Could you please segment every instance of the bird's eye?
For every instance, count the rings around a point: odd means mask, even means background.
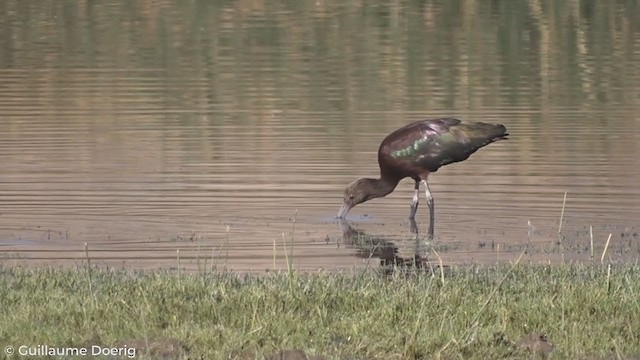
[[[351,199],[354,199],[354,195],[349,195],[350,200]]]

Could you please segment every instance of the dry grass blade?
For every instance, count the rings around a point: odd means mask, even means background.
[[[562,262],[564,265],[565,261],[564,250],[562,239],[563,241],[562,236],[561,232],[562,232],[563,221],[566,204],[567,196],[567,192],[565,192],[564,195],[562,208],[559,222],[558,237],[558,241],[560,246]]]
[[[612,235],[611,232],[609,235],[601,256],[601,264],[603,264],[606,253],[609,246]]]
[[[432,250],[438,259],[439,263],[441,279],[441,283],[443,286],[445,282],[444,280],[444,276],[443,263],[442,259],[438,253],[435,249],[432,249]]]
[[[593,229],[591,225],[590,228],[590,259],[592,263],[594,259],[594,246],[593,233]]]
[[[525,252],[523,251],[515,262],[501,280],[494,288],[472,320],[470,324],[461,338],[465,343],[467,338],[471,332],[477,321],[493,297],[511,273],[514,270],[521,260]]]

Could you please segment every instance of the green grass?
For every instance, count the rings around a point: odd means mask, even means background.
[[[624,358],[640,354],[640,265],[615,265],[609,272],[606,266],[569,265],[553,267],[524,265],[453,268],[444,278],[425,273],[382,275],[374,271],[300,273],[296,272],[251,276],[216,273],[187,275],[168,272],[140,272],[82,267],[71,269],[0,267],[0,347],[47,344],[51,347],[130,346],[151,346],[151,355],[140,349],[135,358],[157,358],[166,352],[170,358],[213,359],[267,357],[282,349],[296,349],[328,359],[531,358],[533,354],[517,344],[522,337],[534,333],[545,333],[554,347],[550,358]]]

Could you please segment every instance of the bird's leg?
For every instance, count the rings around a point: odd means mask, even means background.
[[[435,220],[434,205],[434,200],[432,195],[431,194],[428,184],[426,180],[422,180],[422,181],[425,185],[425,192],[427,199],[427,203],[429,208],[430,218],[430,222],[428,232],[428,237],[431,241],[434,237],[434,224]]]
[[[417,225],[417,224],[414,218],[411,218],[409,219],[410,223],[410,231],[416,235],[416,239],[420,238],[419,237],[419,231]]]
[[[415,181],[415,188],[412,202],[411,204],[410,219],[413,220],[415,219],[415,215],[417,211],[419,200],[419,188],[420,184],[419,181]]]

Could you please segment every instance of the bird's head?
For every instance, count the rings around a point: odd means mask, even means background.
[[[350,210],[357,205],[373,198],[371,190],[376,187],[375,186],[376,179],[361,178],[348,185],[344,192],[343,204],[340,209],[337,218],[344,219]]]

